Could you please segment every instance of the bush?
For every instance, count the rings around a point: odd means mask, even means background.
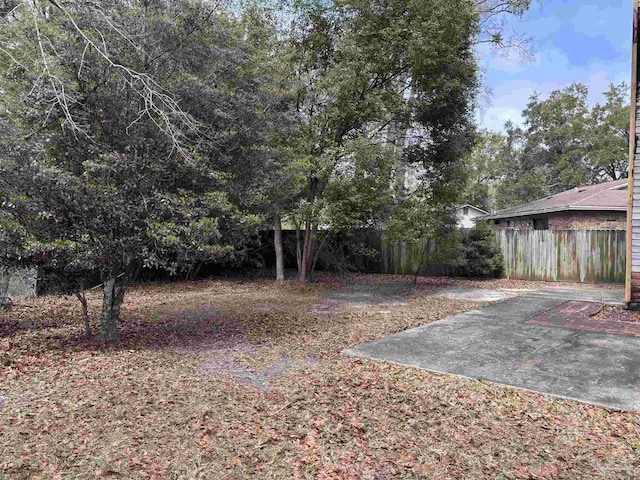
[[[462,236],[460,255],[456,262],[456,266],[461,276],[477,278],[492,278],[500,276],[503,270],[504,261],[501,249],[497,243],[495,235],[491,226],[484,222],[478,222],[475,227]]]

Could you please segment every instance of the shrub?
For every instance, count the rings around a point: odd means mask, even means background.
[[[478,222],[475,227],[462,236],[460,255],[456,262],[456,266],[461,276],[477,278],[488,277],[492,278],[500,276],[503,270],[504,261],[501,249],[497,243],[495,235],[491,226],[484,222]]]

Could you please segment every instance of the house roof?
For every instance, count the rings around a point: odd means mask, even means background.
[[[474,209],[484,214],[486,214],[490,213],[474,205],[470,204],[465,204],[459,205],[455,208],[458,210],[459,210],[465,207],[469,207]]]
[[[627,211],[627,179],[622,179],[589,186],[578,187],[535,201],[496,212],[492,214],[483,216],[481,220],[491,220],[527,216],[564,211]]]

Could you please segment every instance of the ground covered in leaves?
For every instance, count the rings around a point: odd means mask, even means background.
[[[640,323],[640,311],[632,310],[627,310],[621,307],[609,305],[604,305],[600,311],[595,315],[593,317],[594,320],[612,320],[628,322]]]
[[[336,479],[446,478],[564,479],[591,478],[631,479],[640,477],[640,414],[615,412],[473,380],[435,374],[405,367],[341,356],[341,349],[480,306],[476,303],[451,300],[437,295],[437,290],[456,283],[481,288],[539,288],[530,282],[464,282],[441,278],[420,278],[416,289],[406,277],[369,276],[340,279],[326,277],[311,286],[267,281],[209,281],[140,286],[127,293],[123,310],[122,341],[108,347],[83,337],[79,305],[73,298],[45,297],[0,312],[0,478],[291,478]],[[96,293],[88,299],[95,318],[101,299]]]

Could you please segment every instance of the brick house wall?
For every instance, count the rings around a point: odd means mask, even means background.
[[[590,213],[584,212],[566,212],[550,215],[549,220],[549,230],[626,230],[626,212],[613,211],[613,212]]]
[[[548,230],[626,230],[626,212],[622,211],[612,211],[610,212],[562,212],[549,214],[546,218],[548,218]],[[499,221],[494,221],[494,226],[495,230],[505,230],[509,229],[518,230],[534,230],[534,222],[533,218],[527,217],[518,217],[520,218],[504,219]],[[536,216],[536,219],[541,219],[546,217]]]

